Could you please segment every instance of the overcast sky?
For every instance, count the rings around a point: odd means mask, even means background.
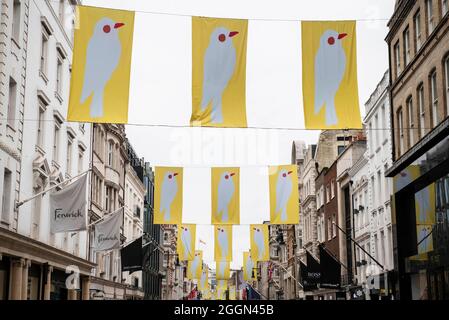
[[[388,67],[388,48],[384,40],[387,33],[386,23],[393,11],[395,0],[321,0],[309,1],[287,0],[231,0],[223,1],[201,0],[132,0],[82,0],[83,4],[88,5],[130,10],[176,14],[181,16],[136,12],[131,82],[129,123],[136,124],[188,126],[191,112],[191,19],[188,15],[230,18],[241,18],[250,19],[249,25],[247,63],[247,105],[248,125],[253,127],[304,128],[304,119],[302,114],[301,49],[300,23],[296,21],[268,21],[259,19],[278,20],[357,20],[358,77],[361,112],[363,117],[365,103]],[[128,125],[126,129],[127,135],[138,154],[154,166],[186,166],[184,173],[184,194],[183,223],[199,223],[197,231],[197,248],[204,250],[204,260],[213,267],[213,230],[210,224],[210,166],[241,166],[241,224],[260,223],[269,219],[268,183],[266,165],[287,164],[291,162],[291,149],[293,140],[302,140],[309,144],[316,143],[319,132],[300,130],[225,129],[175,128]],[[242,252],[249,249],[249,225],[234,226],[232,268],[240,268],[242,264]],[[198,243],[200,238],[208,244],[204,245]]]

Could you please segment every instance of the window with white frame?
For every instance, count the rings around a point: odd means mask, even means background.
[[[329,241],[333,238],[332,235],[332,226],[331,217],[328,218],[327,229],[327,240]]]
[[[407,131],[408,132],[409,144],[409,148],[411,148],[414,144],[414,132],[415,134],[414,127],[414,122],[413,117],[414,119],[413,102],[411,95],[406,101],[407,107],[408,125],[409,127]]]
[[[369,130],[369,133],[372,138],[373,136],[373,138],[369,139],[369,148],[370,154],[374,154],[374,146],[373,141],[374,136],[372,123],[370,122],[368,126]]]
[[[56,121],[55,119],[54,131],[53,144],[53,161],[57,163],[58,163],[59,159],[59,152],[60,130],[60,126],[61,126],[57,119]]]
[[[45,124],[44,126],[46,106],[44,102],[40,99],[39,100],[38,120],[37,127],[38,125],[37,132],[37,145],[38,147],[43,148],[43,140],[45,132],[44,133]]]
[[[64,59],[62,55],[58,52],[57,58],[56,77],[56,93],[60,96],[58,97],[62,97],[63,76],[63,65]]]
[[[433,31],[435,27],[435,22],[433,10],[433,1],[431,0],[426,0],[426,11],[427,19],[428,35],[430,35]]]
[[[408,65],[411,59],[410,39],[410,35],[409,28],[408,28],[404,31],[403,36],[404,54],[404,60],[405,66]]]
[[[433,71],[430,76],[430,93],[431,99],[432,113],[433,127],[435,127],[438,123],[438,102],[437,81],[437,75],[436,71]]]
[[[332,236],[334,239],[337,235],[336,216],[334,213],[332,216]]]
[[[66,171],[68,174],[72,174],[72,163],[73,145],[73,137],[69,135],[68,134],[67,147],[67,152],[66,167]]]
[[[16,114],[17,94],[17,84],[15,80],[11,77],[10,76],[9,83],[9,96],[8,107],[7,122],[8,126],[9,126],[14,129],[15,127]]]
[[[326,203],[329,203],[330,199],[330,187],[328,184],[326,187]]]
[[[331,182],[331,198],[332,200],[335,196],[335,180],[332,179]]]
[[[3,187],[2,204],[1,221],[7,223],[9,223],[10,219],[12,186],[12,175],[11,171],[6,168],[5,167],[3,174]]]
[[[420,11],[417,11],[417,12],[414,17],[414,29],[415,33],[414,33],[416,49],[416,52],[421,48],[422,44],[421,18]]]
[[[21,20],[21,1],[19,0],[14,0],[13,5],[13,11],[12,18],[13,16],[12,29],[12,38],[18,45],[19,43],[20,32]]]
[[[396,77],[398,77],[400,75],[401,71],[400,54],[400,51],[399,42],[398,40],[394,46],[394,55],[396,71]]]
[[[389,127],[387,119],[385,103],[381,105],[381,121],[383,122],[382,127],[385,129]],[[387,130],[381,130],[382,138],[382,142],[385,141],[385,140],[387,136]]]
[[[47,63],[48,47],[48,43],[50,35],[46,27],[42,25],[42,34],[41,45],[41,49],[40,56],[41,54],[40,61],[40,72],[45,75],[46,75],[47,71]]]
[[[424,103],[425,105],[424,94],[424,87],[422,83],[418,88],[417,91],[418,108],[419,116],[420,136],[422,139],[424,136],[426,131],[425,124],[425,110]]]
[[[379,131],[378,129],[380,128],[379,123],[378,115],[376,112],[374,119],[374,133],[373,135],[375,139],[374,142],[374,147],[376,149],[372,151],[378,150],[377,149],[380,144],[379,137]]]
[[[84,150],[79,146],[78,147],[78,173],[82,173],[83,171],[84,154]]]
[[[108,166],[113,167],[114,155],[114,145],[113,141],[109,141],[108,146]]]

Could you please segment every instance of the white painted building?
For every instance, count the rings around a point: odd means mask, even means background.
[[[73,25],[76,1],[2,0],[1,6],[0,59],[2,83],[0,98],[2,118],[10,119],[0,123],[0,184],[2,188],[2,222],[0,230],[0,299],[80,299],[79,292],[66,288],[65,283],[67,266],[74,265],[79,268],[82,276],[82,298],[89,298],[89,274],[94,264],[87,261],[87,236],[85,232],[51,234],[49,230],[49,197],[48,193],[24,204],[16,211],[14,202],[26,199],[52,186],[75,176],[89,168],[90,142],[90,125],[66,122],[73,41]],[[9,270],[9,280],[1,270]]]
[[[136,172],[129,162],[126,164],[125,181],[125,205],[124,224],[123,228],[126,239],[125,246],[143,235],[143,223],[144,203],[145,189],[143,183],[138,176]],[[142,288],[142,271],[137,271],[130,274],[127,272],[123,272],[122,276],[126,284],[131,285],[138,288]]]
[[[354,239],[362,248],[368,252],[370,252],[370,239],[371,235],[370,224],[369,203],[368,172],[368,160],[365,152],[359,159],[358,159],[349,171],[349,175],[351,179],[352,214],[354,231],[353,235]],[[366,283],[366,274],[369,258],[361,248],[355,245],[355,267],[356,273],[355,278],[358,285],[364,286]]]
[[[388,89],[389,81],[389,74],[387,70],[381,81],[365,105],[366,111],[364,121],[367,130],[368,182],[370,201],[369,209],[371,238],[370,252],[384,267],[384,271],[393,270],[394,266],[393,254],[390,197],[392,193],[392,189],[390,179],[385,177],[385,172],[392,164],[392,147],[390,113],[390,102]],[[371,273],[374,274],[382,272],[381,269],[372,268]]]

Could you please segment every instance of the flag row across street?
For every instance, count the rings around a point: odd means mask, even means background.
[[[299,224],[299,202],[297,165],[267,166],[270,206],[270,224]],[[211,225],[240,225],[240,168],[234,167],[221,167],[219,168],[211,168]],[[183,167],[155,167],[155,224],[182,224],[183,188]]]
[[[83,6],[77,6],[74,43],[73,64],[68,115],[68,121],[111,123],[128,123],[129,103],[129,95],[132,51],[133,45],[135,12]],[[192,17],[192,108],[190,125],[195,126],[222,127],[235,127],[244,128],[248,126],[246,107],[246,74],[248,27],[248,20],[199,17]],[[356,21],[302,21],[301,25],[302,43],[302,77],[303,105],[306,129],[357,129],[362,127],[359,106],[356,52]]]

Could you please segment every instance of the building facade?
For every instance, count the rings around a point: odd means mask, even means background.
[[[90,168],[89,164],[91,128],[88,124],[66,123],[73,38],[74,7],[79,1],[44,2],[39,6],[33,1],[19,0],[1,1],[0,63],[2,70],[0,109],[3,118],[9,119],[0,125],[0,144],[2,200],[2,215],[0,231],[0,299],[89,299],[90,274],[94,264],[88,261],[87,232],[80,232],[51,234],[49,219],[49,194],[37,195],[42,191],[65,182]],[[66,282],[69,270],[80,271],[81,282],[68,287]]]
[[[146,300],[160,300],[162,297],[161,292],[162,288],[162,278],[163,272],[162,268],[163,258],[162,235],[160,225],[154,225],[154,172],[148,162],[144,162],[143,176],[144,186],[146,191],[144,201],[144,246],[143,285],[145,297]]]
[[[368,223],[371,242],[367,250],[383,267],[371,263],[369,268],[370,278],[379,277],[376,281],[379,283],[378,294],[382,296],[391,296],[388,276],[390,271],[394,269],[391,212],[392,179],[385,177],[385,173],[392,165],[392,145],[391,122],[390,116],[391,112],[389,93],[389,72],[387,71],[365,105],[366,113],[364,121],[366,127],[368,168],[368,194],[370,199],[361,195],[359,202],[367,202],[361,206],[368,209],[357,212],[360,223]],[[361,259],[357,260],[361,263],[369,262],[370,257],[364,257],[364,253],[360,251]],[[359,268],[366,278],[366,264]]]
[[[415,1],[397,0],[393,15],[388,24],[389,32],[386,38],[390,54],[390,88],[393,158],[393,164],[386,174],[393,179],[392,231],[394,235],[395,279],[394,293],[397,299],[447,299],[449,291],[449,256],[447,252],[447,238],[449,222],[446,211],[449,206],[448,200],[449,158],[447,151],[449,127],[449,17],[448,2],[444,0],[423,0]]]
[[[125,192],[124,197],[125,201],[123,226],[124,236],[126,239],[124,245],[129,244],[143,235],[144,204],[145,190],[143,179],[143,159],[139,158],[128,139],[126,139],[126,147],[128,156],[128,160],[125,165]],[[122,273],[123,281],[128,287],[126,291],[125,299],[143,299],[144,297],[142,271],[136,271],[131,274],[127,271]]]
[[[92,143],[93,147],[92,158],[91,191],[91,199],[89,213],[90,223],[94,223],[105,216],[125,207],[125,172],[128,159],[126,144],[125,130],[123,125],[105,124],[94,124]],[[91,278],[92,282],[91,294],[92,298],[99,299],[124,299],[126,294],[126,284],[122,282],[120,251],[117,249],[105,252],[95,252],[90,244],[89,249],[91,261],[97,264]],[[122,245],[126,240],[124,233],[123,226],[121,227],[121,239]],[[92,230],[90,238],[93,239],[94,235]]]

